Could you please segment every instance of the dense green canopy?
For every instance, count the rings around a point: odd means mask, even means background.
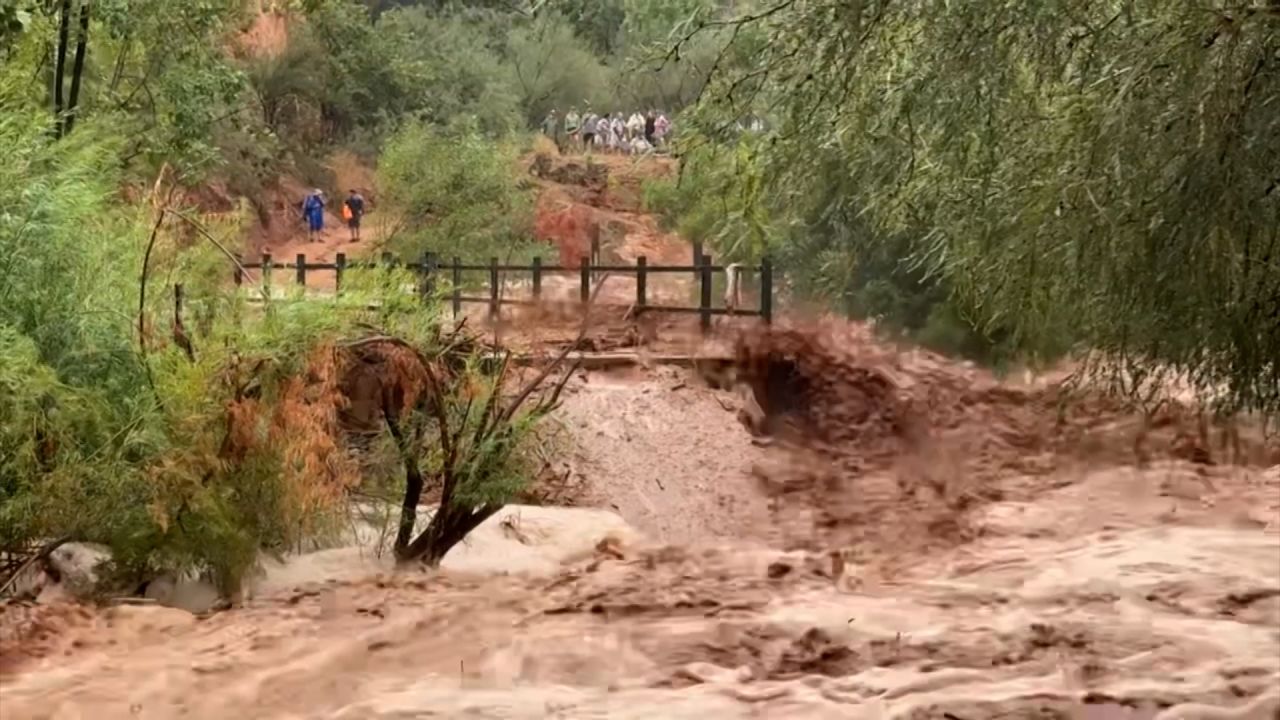
[[[690,150],[729,140],[728,124],[750,112],[764,114],[775,128],[765,140],[742,144],[767,186],[759,195],[772,220],[773,242],[782,253],[799,246],[797,280],[833,297],[864,283],[860,266],[891,258],[895,273],[948,290],[958,312],[1011,347],[1041,351],[1071,340],[1095,352],[1089,367],[1138,394],[1176,375],[1229,408],[1280,409],[1280,2],[1189,3],[1184,0],[910,0],[786,0],[724,22],[758,57],[756,64],[723,64],[696,115],[701,134]],[[725,214],[732,223],[751,213]]]

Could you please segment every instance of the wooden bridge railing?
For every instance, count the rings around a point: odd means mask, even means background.
[[[740,271],[758,273],[760,278],[760,299],[758,308],[750,309],[715,307],[712,301],[713,275],[726,270],[724,266],[714,265],[710,256],[701,254],[701,247],[695,246],[694,257],[701,261],[691,265],[649,265],[645,256],[637,258],[635,264],[599,264],[586,257],[578,267],[543,264],[541,257],[535,257],[530,264],[503,264],[495,257],[487,264],[465,264],[457,256],[443,264],[434,253],[425,253],[418,262],[403,263],[385,252],[380,261],[349,261],[343,253],[337,254],[335,263],[309,262],[304,254],[297,254],[291,263],[279,263],[268,253],[264,253],[260,262],[239,264],[234,270],[234,280],[238,287],[246,281],[242,270],[260,270],[263,284],[270,286],[273,271],[292,271],[296,285],[306,287],[308,272],[330,271],[335,273],[335,291],[341,293],[345,273],[351,270],[402,267],[418,275],[418,294],[425,299],[435,294],[439,278],[447,278],[451,288],[449,297],[455,319],[461,312],[463,304],[488,304],[490,316],[496,317],[502,306],[528,306],[541,302],[543,279],[547,274],[577,274],[579,278],[579,298],[585,304],[591,296],[592,286],[601,273],[634,275],[636,282],[635,313],[684,313],[699,314],[704,329],[710,327],[712,315],[759,316],[767,323],[772,322],[773,266],[767,257],[757,266],[740,266]],[[699,304],[695,306],[652,304],[648,297],[648,278],[655,274],[692,274],[699,291]],[[528,275],[532,282],[532,299],[507,298],[502,291],[504,277],[513,274]],[[462,272],[488,272],[487,295],[463,295]]]

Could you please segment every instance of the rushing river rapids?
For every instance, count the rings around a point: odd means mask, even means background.
[[[743,337],[737,348],[732,381],[752,388],[752,430],[773,440],[763,449],[734,418],[731,396],[672,373],[593,374],[569,389],[560,417],[576,437],[579,471],[639,534],[612,513],[574,509],[518,509],[492,520],[436,574],[393,573],[370,555],[352,547],[296,559],[243,607],[199,619],[182,611],[153,607],[89,609],[63,605],[10,608],[0,629],[0,713],[9,718],[412,718],[1126,718],[1275,718],[1280,710],[1280,488],[1274,447],[1245,437],[1243,457],[1183,452],[1190,426],[1174,419],[1151,426],[1102,398],[1064,398],[1054,386],[1014,387],[926,354],[905,354],[829,330],[784,330]],[[1147,431],[1150,457],[1134,459],[1135,434]]]

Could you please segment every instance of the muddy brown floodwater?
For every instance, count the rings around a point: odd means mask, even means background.
[[[558,416],[572,439],[567,455],[586,492],[577,501],[612,511],[549,508],[495,525],[438,573],[390,572],[375,562],[330,573],[323,562],[259,593],[243,607],[202,618],[166,608],[10,607],[0,631],[6,671],[0,678],[0,712],[6,720],[33,718],[799,718],[1276,718],[1280,712],[1280,475],[1275,446],[1244,424],[1227,441],[1176,406],[1146,424],[1111,401],[1086,395],[1068,398],[1053,384],[1010,385],[926,353],[885,348],[855,326],[752,333],[739,340],[733,370],[713,379],[755,389],[752,402],[686,371],[656,368],[590,374],[574,383]],[[581,547],[535,563],[528,559],[571,537]]]

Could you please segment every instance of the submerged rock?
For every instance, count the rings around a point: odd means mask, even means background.
[[[75,598],[86,599],[99,592],[103,569],[112,559],[110,549],[97,543],[64,543],[53,551],[48,557],[48,564],[55,572],[62,589]]]

